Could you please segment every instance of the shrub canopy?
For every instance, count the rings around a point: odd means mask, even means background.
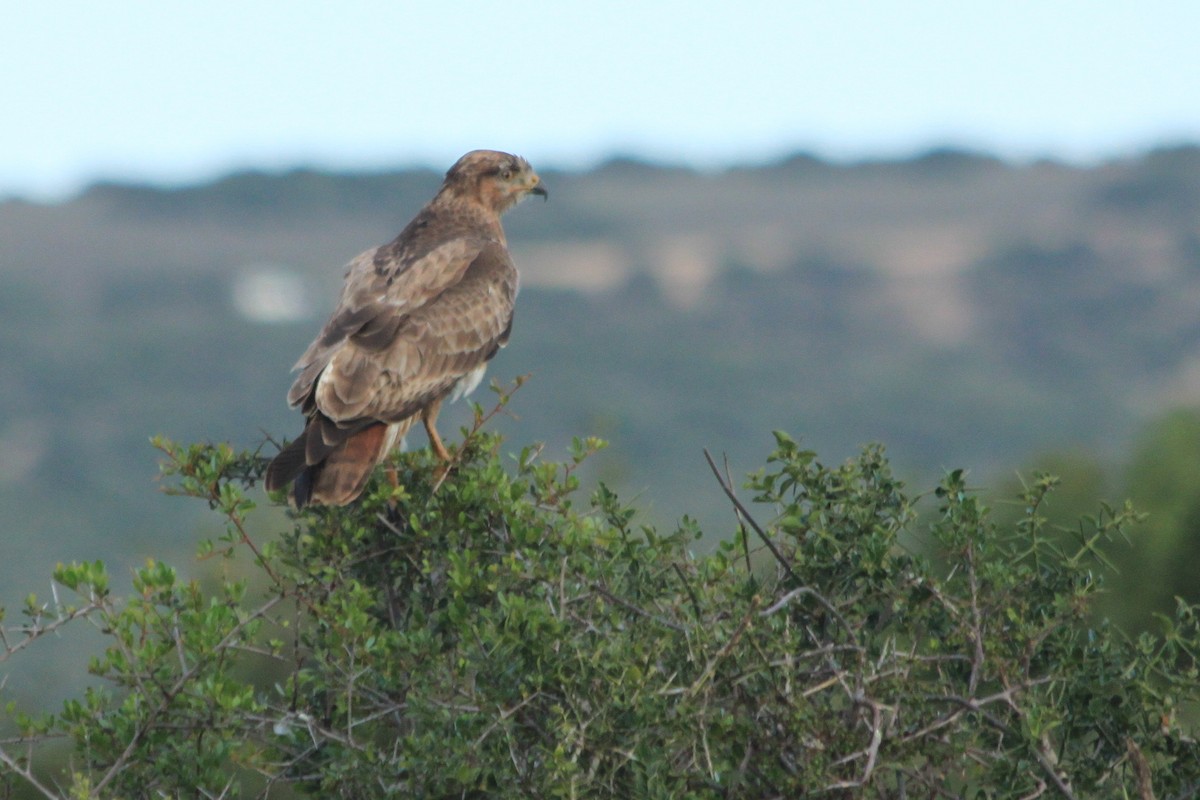
[[[698,528],[687,518],[670,534],[652,529],[603,484],[583,498],[577,471],[599,440],[579,440],[565,463],[544,462],[537,447],[506,457],[499,437],[476,430],[467,437],[448,476],[422,451],[397,456],[398,489],[380,477],[359,505],[294,513],[290,530],[253,536],[247,527],[257,512],[246,490],[261,477],[262,459],[221,446],[160,444],[174,492],[204,499],[228,522],[226,535],[201,547],[205,554],[249,562],[250,579],[185,582],[165,563],[148,562],[124,599],[114,595],[102,563],[61,565],[54,578],[66,590],[51,604],[30,596],[21,622],[6,628],[5,659],[74,619],[88,618],[107,635],[108,646],[87,668],[105,682],[49,716],[9,712],[18,729],[0,744],[0,787],[47,797],[261,796],[374,797],[1191,797],[1200,787],[1200,751],[1186,724],[1199,695],[1197,609],[1181,604],[1159,633],[1129,640],[1088,613],[1106,570],[1102,545],[1135,521],[1133,510],[1103,507],[1068,533],[1050,531],[1038,512],[1055,479],[1041,475],[1023,492],[1024,515],[1011,527],[996,526],[959,470],[945,475],[921,517],[878,446],[832,468],[779,432],[773,454],[740,492],[713,466],[738,521],[733,536],[701,555]],[[56,739],[71,742],[66,765],[42,763]]]

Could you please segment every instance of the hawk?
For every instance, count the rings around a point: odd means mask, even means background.
[[[361,495],[375,466],[399,443],[418,418],[424,423],[432,449],[445,462],[450,457],[434,425],[442,402],[469,394],[482,379],[487,363],[509,339],[519,278],[499,219],[502,213],[530,194],[548,196],[540,179],[524,158],[496,151],[478,150],[465,154],[450,168],[438,193],[392,242],[366,252],[349,262],[338,306],[292,370],[300,372],[287,395],[290,406],[299,406],[307,418],[303,432],[274,458],[266,471],[266,488],[274,491],[294,482],[292,494],[298,508],[311,503],[346,505]]]

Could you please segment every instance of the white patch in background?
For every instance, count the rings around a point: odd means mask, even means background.
[[[32,418],[16,419],[0,432],[0,452],[3,456],[0,460],[0,484],[19,483],[31,475],[38,467],[48,453],[50,442],[50,427],[39,419]]]
[[[685,234],[663,238],[657,243],[651,261],[656,267],[654,274],[663,290],[666,299],[676,307],[686,309],[696,307],[701,301],[711,281],[718,273],[721,250],[714,238],[703,234]]]
[[[312,318],[314,310],[307,284],[302,276],[289,268],[272,264],[252,264],[245,267],[234,277],[231,289],[234,308],[241,316],[249,321],[262,324],[271,324],[295,322]]]
[[[536,245],[515,244],[511,249],[523,286],[529,286],[576,289],[586,293],[615,288],[627,279],[631,271],[632,259],[623,246],[605,241],[575,240]]]

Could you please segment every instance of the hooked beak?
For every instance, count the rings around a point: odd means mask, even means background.
[[[548,191],[540,180],[534,187],[529,190],[529,194],[537,195],[543,197],[543,201],[548,200]]]

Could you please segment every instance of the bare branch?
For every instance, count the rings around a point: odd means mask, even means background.
[[[718,664],[736,645],[756,614],[757,607],[760,603],[760,598],[756,594],[751,603],[751,608],[741,621],[731,637],[713,657],[708,663],[705,669],[688,690],[689,694],[696,694],[710,678],[715,671]]]
[[[752,527],[779,563],[793,580],[799,582],[799,578],[771,539],[753,518],[725,480],[707,448],[703,452],[711,469],[723,491],[733,504],[735,508]]]
[[[0,639],[4,646],[4,652],[0,653],[0,663],[4,662],[13,655],[29,646],[35,641],[49,634],[54,633],[67,624],[74,620],[88,615],[102,608],[101,604],[94,600],[83,606],[74,610],[46,625],[36,624],[15,630],[25,634],[25,638],[14,644],[10,644],[3,628],[0,628]]]
[[[595,582],[590,588],[611,602],[636,614],[671,629],[682,633],[686,630],[683,626],[653,614],[614,594],[605,587]]]
[[[4,750],[0,747],[0,760],[16,774],[26,781],[45,797],[51,800],[61,800],[63,796],[48,788],[38,781],[34,775],[31,767],[24,767]]]
[[[815,590],[803,586],[791,590],[770,607],[759,614],[763,617],[770,616],[783,608],[798,596],[807,595],[813,597],[836,618],[856,642],[857,636],[854,629],[840,612],[825,597]]]

